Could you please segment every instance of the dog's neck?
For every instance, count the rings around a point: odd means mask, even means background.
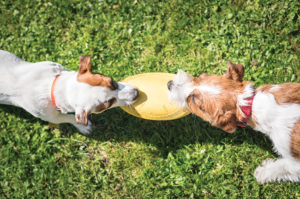
[[[252,106],[254,97],[254,93],[253,96],[250,97],[246,99],[248,102],[247,101],[247,105],[244,105],[239,107],[241,112],[243,113],[243,115],[240,121],[237,122],[237,126],[244,127],[246,127],[247,124],[250,117],[251,117],[252,113]]]
[[[252,113],[252,106],[255,95],[255,88],[254,88],[252,83],[250,81],[245,87],[241,95],[240,93],[237,98],[237,112],[238,124],[242,124],[237,126],[245,127],[248,123],[249,126],[253,120],[252,119],[253,114]]]
[[[73,112],[75,112],[75,104],[72,104],[71,100],[70,99],[78,97],[78,96],[74,95],[77,93],[75,92],[78,88],[78,83],[76,78],[77,76],[77,72],[73,71],[62,71],[54,86],[53,91],[53,95],[55,99],[55,103],[56,105],[62,113]]]

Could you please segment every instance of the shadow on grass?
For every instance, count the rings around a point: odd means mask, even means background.
[[[164,157],[168,155],[168,153],[183,148],[187,145],[198,143],[210,143],[216,145],[240,145],[246,142],[252,145],[256,145],[266,151],[272,152],[271,142],[261,133],[255,131],[248,127],[243,129],[238,129],[234,134],[229,134],[221,130],[211,126],[210,124],[191,114],[188,116],[176,120],[168,121],[153,121],[137,118],[126,113],[119,108],[115,108],[98,115],[93,114],[91,117],[94,125],[94,129],[91,135],[87,136],[88,138],[101,142],[105,141],[124,142],[133,142],[142,143],[155,146],[159,151],[157,155]],[[49,123],[34,117],[23,109],[16,107],[4,105],[0,105],[0,110],[24,119],[28,120],[28,122],[36,122],[38,121],[45,125]],[[78,132],[71,124],[63,124],[59,126],[64,137],[69,137],[74,133]]]
[[[120,109],[116,108],[105,112],[102,115],[93,115],[93,121],[95,128],[90,138],[99,141],[107,141],[126,142],[130,141],[152,145],[159,149],[159,155],[167,157],[168,153],[182,148],[188,145],[198,143],[210,143],[216,145],[240,145],[246,142],[252,145],[256,145],[264,150],[272,152],[271,142],[261,133],[255,131],[248,127],[243,129],[239,128],[237,132],[229,134],[217,128],[213,127],[208,123],[192,114],[183,118],[171,121],[153,121],[137,118],[129,115]]]

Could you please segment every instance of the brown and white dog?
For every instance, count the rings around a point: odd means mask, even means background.
[[[60,123],[72,123],[82,134],[88,134],[92,129],[92,125],[88,118],[89,113],[99,113],[104,111],[109,108],[132,104],[138,96],[138,90],[129,84],[114,81],[110,78],[101,74],[92,72],[90,56],[81,56],[79,60],[79,72],[69,71],[61,65],[57,63],[47,61],[34,63],[26,62],[14,55],[6,51],[0,50],[0,104],[4,104],[17,106],[23,108],[34,116],[46,121],[57,124]],[[74,112],[76,114],[67,114]]]
[[[273,142],[274,150],[282,157],[277,160],[266,160],[256,169],[254,174],[257,180],[261,183],[276,181],[285,181],[300,182],[300,83],[287,83],[276,85],[265,85],[255,89],[251,82],[243,81],[244,69],[242,65],[238,64],[232,64],[229,60],[227,71],[224,75],[217,75],[201,74],[199,77],[195,78],[179,70],[173,81],[168,82],[169,96],[170,100],[176,103],[181,107],[187,107],[195,114],[215,126],[222,129],[228,133],[232,133],[236,131],[237,126],[244,126],[247,124],[256,130],[260,131],[267,135]]]

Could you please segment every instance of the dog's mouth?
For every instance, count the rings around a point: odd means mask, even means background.
[[[132,103],[134,103],[137,99],[139,96],[139,91],[136,89],[134,89],[134,96],[132,100]]]

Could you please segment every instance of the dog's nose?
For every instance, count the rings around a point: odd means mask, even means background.
[[[167,83],[168,90],[171,90],[172,84],[173,86],[173,81],[172,80]]]
[[[134,89],[133,93],[134,91],[134,96],[133,100],[136,100],[138,98],[139,94],[138,90],[137,89]]]

